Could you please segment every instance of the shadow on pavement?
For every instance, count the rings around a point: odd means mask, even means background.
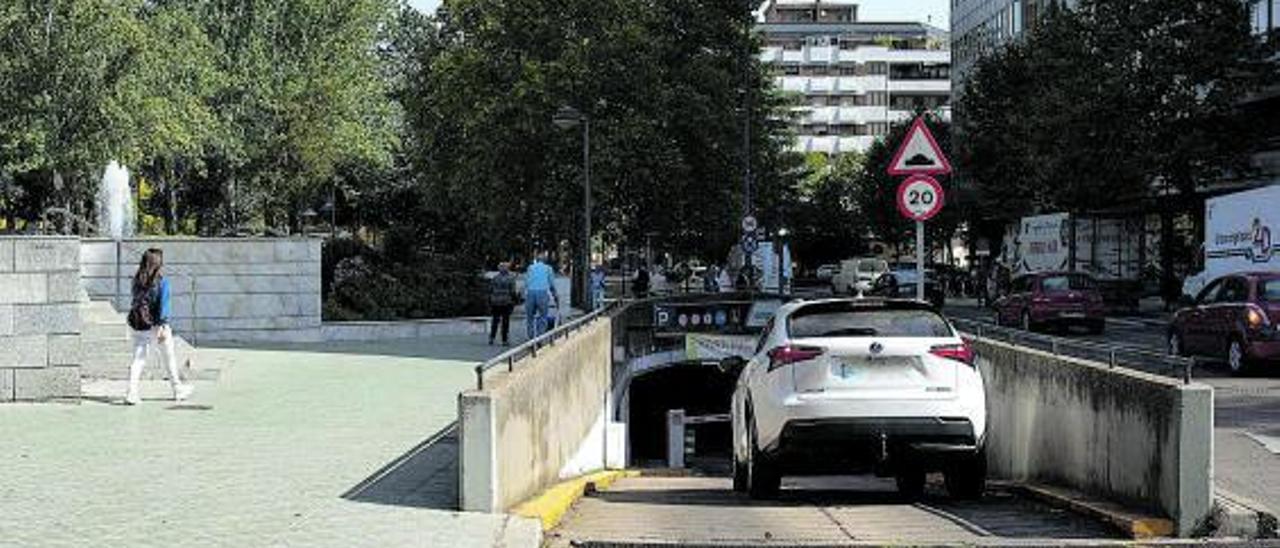
[[[459,454],[457,425],[455,421],[380,469],[345,493],[340,497],[347,500],[377,504],[441,510],[458,510],[458,481],[459,468],[458,461]]]

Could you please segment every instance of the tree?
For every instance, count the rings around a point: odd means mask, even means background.
[[[781,222],[782,194],[792,186],[780,113],[782,99],[769,91],[769,77],[753,52],[752,22],[743,6],[687,0],[647,1],[460,0],[447,4],[432,37],[419,41],[417,66],[422,67],[406,105],[412,156],[429,214],[431,239],[441,251],[471,253],[490,261],[539,248],[558,248],[562,241],[577,246],[581,204],[581,133],[558,131],[550,122],[559,107],[570,104],[592,118],[594,220],[601,238],[615,244],[639,246],[650,232],[664,235],[658,250],[719,260],[736,238],[742,200],[742,166],[749,160],[754,172],[760,212],[767,222]],[[752,156],[742,157],[744,96],[752,127]]]
[[[1247,119],[1240,104],[1251,94],[1275,83],[1274,42],[1253,36],[1246,11],[1237,0],[1143,0],[1132,2],[1085,0],[1074,10],[1052,9],[1024,38],[976,65],[958,109],[962,173],[980,196],[975,219],[1006,221],[1030,213],[1052,211],[1079,213],[1144,211],[1156,196],[1167,195],[1160,203],[1166,246],[1172,245],[1173,217],[1188,214],[1202,227],[1200,189],[1211,182],[1248,175],[1249,156],[1260,145],[1259,128]],[[1167,278],[1172,272],[1173,254],[1168,246],[1162,254]]]

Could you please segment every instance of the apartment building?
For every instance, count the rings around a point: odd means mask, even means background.
[[[796,117],[797,150],[831,155],[866,151],[876,140],[885,136],[893,123],[910,119],[917,108],[926,108],[949,118],[951,101],[951,56],[947,32],[921,23],[859,21],[856,0],[771,0],[764,5],[759,29],[766,43],[761,54],[764,62],[775,68],[778,87],[798,97]]]

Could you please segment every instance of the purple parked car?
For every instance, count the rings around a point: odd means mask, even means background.
[[[1019,276],[1013,280],[1009,294],[995,302],[997,324],[1014,325],[1029,331],[1035,331],[1048,326],[1064,327],[1083,326],[1096,335],[1104,332],[1106,308],[1097,284],[1093,277],[1086,274],[1067,272],[1045,272]]]
[[[1179,311],[1174,317],[1168,336],[1168,346],[1171,354],[1186,356],[1201,356],[1225,359],[1233,373],[1243,373],[1251,367],[1268,363],[1273,365],[1280,364],[1280,272],[1235,273],[1215,280],[1203,289],[1191,305]]]

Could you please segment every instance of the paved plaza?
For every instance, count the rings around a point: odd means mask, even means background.
[[[456,488],[456,450],[445,433],[456,418],[456,394],[474,382],[473,365],[496,351],[477,336],[410,341],[272,348],[201,349],[198,360],[202,371],[195,398],[181,405],[165,400],[167,385],[151,382],[139,407],[121,406],[111,396],[124,385],[87,385],[83,404],[0,405],[0,546],[343,546],[446,546],[451,547],[536,546],[540,534],[536,523],[506,516],[456,513],[448,508]]]

